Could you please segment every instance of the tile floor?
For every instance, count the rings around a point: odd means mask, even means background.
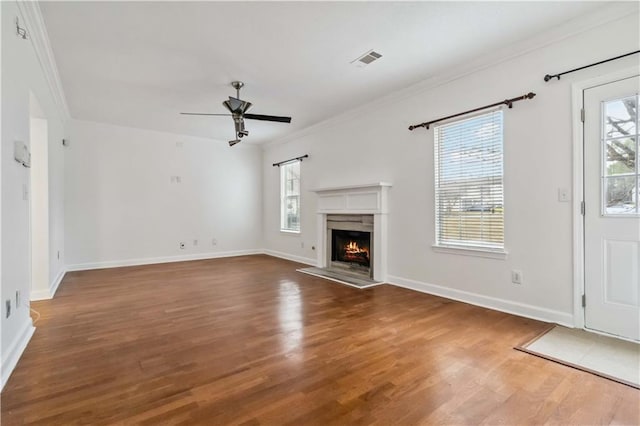
[[[640,386],[640,344],[617,339],[577,329],[573,329],[557,326],[543,336],[526,347],[528,351],[534,352],[605,374],[636,385],[636,387]]]

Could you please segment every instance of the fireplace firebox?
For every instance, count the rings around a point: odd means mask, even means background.
[[[328,268],[338,273],[356,274],[361,277],[372,278],[374,269],[374,247],[373,240],[374,236],[373,221],[373,215],[327,215],[327,252]]]
[[[368,232],[340,230],[332,229],[332,243],[331,258],[332,262],[341,262],[366,268],[370,268],[370,239],[371,233]]]

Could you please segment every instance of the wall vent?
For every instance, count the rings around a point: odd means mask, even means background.
[[[363,67],[370,64],[378,59],[382,57],[383,56],[379,53],[372,50],[369,50],[369,51],[360,56],[352,61],[350,62],[353,64],[359,67]]]

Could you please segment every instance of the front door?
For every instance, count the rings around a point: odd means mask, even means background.
[[[640,340],[640,227],[638,154],[638,94],[640,90],[640,76],[635,76],[584,90],[584,190],[585,212],[584,222],[585,262],[585,324],[586,328],[611,334],[634,340]]]

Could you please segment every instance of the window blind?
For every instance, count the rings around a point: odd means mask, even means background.
[[[455,246],[499,250],[504,248],[503,179],[503,111],[495,110],[488,113],[441,125],[435,127],[435,187],[436,245]]]

